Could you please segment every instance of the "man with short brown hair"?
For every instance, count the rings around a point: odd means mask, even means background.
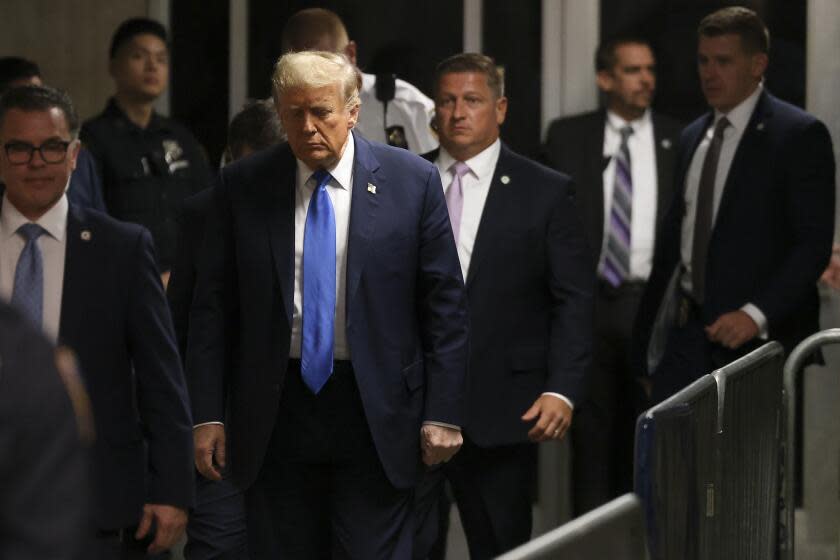
[[[590,358],[592,275],[591,257],[576,212],[573,186],[569,178],[512,152],[499,139],[508,104],[500,71],[491,57],[466,52],[442,61],[437,68],[435,86],[436,122],[442,148],[425,156],[435,162],[446,189],[446,200],[468,294],[471,322],[469,367],[463,449],[441,470],[452,486],[472,558],[493,558],[531,538],[531,500],[535,475],[537,442],[562,439],[572,422],[573,407],[580,398],[585,369]],[[418,508],[436,511],[427,498],[440,490],[440,473],[431,473],[419,491]],[[421,558],[428,550],[417,549]]]
[[[771,339],[780,341],[787,351],[818,328],[819,302],[816,283],[829,260],[834,229],[834,159],[830,137],[824,124],[808,113],[772,96],[762,82],[768,64],[769,34],[757,13],[742,7],[728,7],[705,17],[698,27],[698,72],[703,93],[712,110],[683,130],[675,188],[681,194],[675,198],[656,249],[653,270],[641,304],[636,326],[636,361],[639,371],[652,375],[654,401],[661,401],[697,378],[728,363]],[[672,313],[658,312],[663,306]]]
[[[657,87],[654,51],[646,40],[629,34],[606,39],[597,49],[595,57],[596,80],[606,105],[600,110],[553,120],[548,130],[543,156],[554,169],[570,174],[576,183],[578,207],[593,252],[598,255],[593,358],[587,379],[586,395],[580,404],[572,430],[572,459],[573,513],[578,516],[632,489],[633,447],[635,418],[645,407],[646,397],[632,370],[629,350],[633,323],[643,289],[651,269],[656,238],[673,195],[673,174],[676,162],[676,145],[681,126],[676,121],[653,111],[650,107]]]

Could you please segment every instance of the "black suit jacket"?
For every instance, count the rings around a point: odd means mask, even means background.
[[[4,304],[0,306],[0,490],[0,558],[27,560],[74,558],[88,533],[88,465],[71,401],[56,369],[54,348],[16,313]]]
[[[706,295],[702,310],[704,323],[710,324],[723,313],[740,309],[745,303],[754,303],[767,317],[770,339],[779,340],[788,352],[801,340],[818,329],[819,301],[816,284],[830,257],[834,227],[835,167],[830,136],[825,126],[813,116],[765,92],[761,93],[756,107],[737,148],[728,174],[709,245],[706,268]],[[711,113],[690,124],[682,134],[676,183],[677,195],[667,215],[662,236],[658,237],[653,270],[641,304],[636,326],[636,364],[644,370],[645,357],[658,309],[665,298],[669,280],[680,263],[681,228],[685,209],[685,178],[694,153],[713,117]],[[739,355],[719,347],[713,357],[721,365]]]
[[[570,175],[577,185],[577,201],[581,218],[585,225],[588,241],[596,257],[595,265],[602,246],[604,230],[604,200],[603,171],[608,161],[603,156],[604,133],[607,115],[605,109],[555,120],[550,125],[543,148],[542,159],[553,168]],[[660,229],[672,200],[677,149],[677,141],[682,127],[677,121],[665,116],[653,113],[652,120],[654,135],[657,177],[657,234]]]
[[[498,161],[483,211],[466,280],[470,313],[470,351],[465,432],[477,445],[485,447],[525,442],[530,426],[520,419],[542,392],[560,393],[575,402],[580,402],[584,371],[590,360],[593,280],[591,257],[575,206],[574,186],[568,177],[521,156],[502,145]],[[423,156],[433,161],[437,158],[438,150]]]
[[[347,253],[346,298],[347,318],[346,330],[356,381],[376,449],[388,478],[396,488],[412,487],[420,471],[420,426],[425,419],[462,426],[462,401],[467,345],[466,297],[439,176],[436,168],[408,151],[370,142],[355,133],[355,155]],[[290,353],[294,284],[294,225],[296,161],[290,147],[281,144],[223,168],[216,215],[208,222],[190,321],[187,368],[196,423],[222,420],[228,407],[226,430],[233,480],[245,489],[257,478],[273,430]],[[229,387],[225,387],[225,368],[231,348],[234,353]],[[231,314],[242,327],[230,333]]]
[[[115,220],[99,212],[70,205],[67,226],[67,243],[59,334],[59,342],[75,350],[91,398],[97,437],[93,450],[93,474],[95,485],[94,520],[100,530],[124,527],[137,523],[144,503],[168,504],[187,509],[193,505],[194,485],[192,442],[192,423],[183,375],[174,337],[170,315],[156,266],[151,236],[145,228]]]

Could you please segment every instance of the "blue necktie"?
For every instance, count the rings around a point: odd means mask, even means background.
[[[319,170],[311,176],[317,184],[309,203],[304,233],[303,269],[301,370],[303,381],[317,395],[330,377],[333,367],[334,326],[336,299],[336,229],[334,211],[327,190],[327,185],[332,176],[324,170]]]
[[[25,239],[26,243],[19,257],[16,267],[11,304],[18,309],[38,327],[42,327],[43,305],[43,265],[41,252],[37,242],[38,238],[46,232],[40,225],[28,223],[18,227],[17,233]]]

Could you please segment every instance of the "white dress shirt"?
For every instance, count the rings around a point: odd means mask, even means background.
[[[347,249],[353,177],[353,166],[355,149],[353,135],[349,134],[341,158],[333,167],[327,170],[332,177],[326,189],[331,201],[334,212],[336,232],[336,305],[334,327],[334,360],[350,360],[350,354],[346,333],[346,285]],[[295,223],[294,256],[295,265],[293,306],[290,357],[301,358],[301,340],[303,273],[303,258],[305,225],[310,199],[317,185],[312,177],[313,171],[301,161],[297,160],[295,207],[294,216]]]
[[[42,325],[44,333],[54,344],[57,340],[59,330],[66,250],[66,232],[69,206],[65,193],[59,201],[36,221],[46,232],[39,237],[37,243],[42,255],[43,271],[43,306]],[[17,263],[25,244],[25,239],[16,233],[19,227],[31,221],[22,215],[4,195],[0,212],[0,298],[7,302],[11,300]]]
[[[692,270],[691,266],[697,197],[703,164],[713,136],[715,126],[719,120],[725,116],[731,124],[724,131],[715,178],[713,202],[712,227],[714,226],[728,175],[735,153],[757,104],[762,88],[761,83],[752,94],[726,114],[715,110],[713,121],[707,129],[693,156],[685,181],[685,212],[682,224],[681,241],[681,259],[684,272],[681,278],[681,284],[684,290],[691,294],[692,284]],[[747,303],[741,309],[749,315],[758,326],[762,338],[767,338],[767,320],[763,312],[752,303]]]
[[[395,97],[387,104],[387,126],[403,126],[408,148],[413,152],[421,154],[431,151],[438,146],[438,141],[430,126],[431,119],[434,114],[434,102],[410,83],[397,79],[395,86]],[[383,104],[375,96],[375,75],[362,73],[362,88],[360,92],[361,108],[355,129],[368,139],[383,143],[387,143],[384,131],[383,114]]]
[[[605,125],[603,151],[603,156],[610,159],[603,173],[604,205],[604,233],[601,254],[602,260],[608,237],[609,219],[613,198],[613,191],[615,179],[615,156],[619,151],[621,143],[621,129],[629,125],[633,130],[633,134],[628,137],[632,185],[632,205],[630,259],[630,280],[646,281],[649,276],[652,266],[655,237],[658,183],[654,130],[650,111],[646,111],[642,117],[631,122],[626,121],[613,112],[608,111]]]
[[[462,177],[463,203],[461,220],[457,248],[463,276],[465,282],[469,269],[470,261],[483,211],[498,161],[501,148],[500,140],[496,139],[494,143],[478,154],[465,162],[470,170]],[[449,168],[457,161],[441,146],[438,157],[435,163],[438,168],[445,191],[450,187],[455,175]],[[572,401],[560,393],[546,392],[546,394],[560,398],[573,408]]]
[[[500,153],[501,145],[500,140],[496,139],[494,143],[472,158],[464,162],[471,170],[462,177],[463,201],[462,213],[457,248],[463,277],[466,281],[472,254],[483,210],[490,188]],[[441,176],[441,180],[445,191],[450,187],[455,175],[449,168],[457,161],[441,146],[436,163]]]

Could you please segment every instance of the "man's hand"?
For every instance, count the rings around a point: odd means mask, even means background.
[[[736,349],[745,343],[756,337],[759,333],[759,327],[747,313],[740,310],[722,314],[715,322],[705,328],[708,339],[713,342],[716,342],[730,349]]]
[[[821,276],[820,278],[820,282],[836,290],[840,290],[840,244],[834,243],[832,253],[828,266]]]
[[[216,466],[225,468],[225,435],[224,426],[217,424],[207,424],[196,427],[193,432],[194,440],[195,465],[198,471],[205,477],[211,480],[220,481],[223,476]]]
[[[559,440],[563,438],[572,420],[573,412],[571,408],[564,400],[552,395],[541,395],[521,418],[525,422],[533,422],[536,418],[536,423],[528,432],[529,440],[536,442],[541,442],[553,439]]]
[[[150,554],[157,554],[169,549],[175,545],[183,534],[187,524],[187,514],[185,510],[170,505],[154,504],[145,504],[143,508],[143,515],[135,535],[136,539],[143,539],[148,533],[154,524],[155,530],[155,539],[149,546],[147,550]]]
[[[424,424],[421,428],[421,441],[422,459],[425,464],[429,466],[448,461],[460,448],[463,443],[463,439],[460,431],[452,428],[430,424]]]

